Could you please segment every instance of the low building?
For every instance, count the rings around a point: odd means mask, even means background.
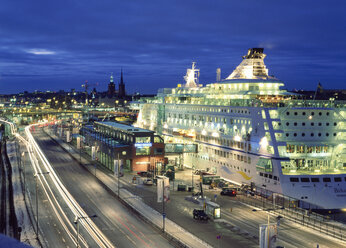
[[[115,171],[116,165],[119,163],[123,169],[133,171],[150,171],[154,174],[158,174],[164,170],[165,162],[165,145],[163,139],[152,131],[114,122],[95,122],[94,125],[84,126],[81,130],[82,138],[86,147],[89,147],[90,153],[110,170]]]

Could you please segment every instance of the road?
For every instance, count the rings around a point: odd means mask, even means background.
[[[34,137],[56,172],[62,182],[79,204],[84,210],[88,216],[97,215],[97,217],[92,219],[102,232],[111,242],[115,247],[172,247],[159,231],[154,228],[129,210],[110,193],[102,185],[95,177],[86,170],[67,153],[50,138],[45,135],[39,128],[34,133]],[[82,236],[89,240],[82,227],[80,225],[80,232]]]
[[[237,197],[221,196],[219,190],[208,190],[204,193],[209,199],[214,199],[214,195],[218,195],[216,201],[221,207],[221,220],[210,221],[207,223],[192,219],[192,210],[195,208],[201,208],[197,204],[184,200],[185,196],[191,196],[190,192],[171,192],[171,202],[166,205],[167,218],[173,219],[176,223],[215,247],[258,247],[259,224],[267,224],[267,212],[263,211],[251,211],[255,208],[237,201]],[[283,218],[278,229],[278,237],[276,245],[287,248],[306,247],[317,247],[317,243],[321,247],[328,247],[332,248],[339,247],[346,247],[345,243],[329,237],[316,231]],[[156,202],[155,186],[135,185],[129,183],[130,177],[122,182],[127,189],[141,196],[147,204],[161,212],[161,205]],[[176,177],[177,181],[183,182],[188,185],[191,185],[191,170],[186,170],[176,172]],[[275,216],[270,215],[270,219],[271,223],[276,222]],[[199,176],[194,176],[194,182],[199,181]],[[222,239],[216,239],[219,235]]]

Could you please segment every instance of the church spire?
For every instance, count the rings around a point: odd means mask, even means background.
[[[119,98],[124,98],[126,94],[125,93],[125,85],[123,79],[123,72],[121,67],[121,76],[119,86]]]

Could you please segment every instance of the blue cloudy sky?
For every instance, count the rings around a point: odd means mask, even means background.
[[[221,67],[223,78],[227,77],[241,61],[241,57],[252,47],[264,47],[267,55],[265,62],[271,74],[284,81],[288,89],[314,89],[320,80],[324,88],[345,88],[346,68],[346,1],[340,0],[316,1],[246,0],[242,1],[224,0],[130,0],[125,1],[109,0],[1,0],[0,11],[0,94],[22,92],[22,91],[71,89],[82,90],[81,85],[86,79],[91,83],[99,82],[98,91],[105,91],[112,71],[118,80],[121,67],[123,69],[127,92],[155,93],[159,87],[173,87],[182,82],[186,69],[194,60],[201,71],[200,84],[215,80],[215,69]]]

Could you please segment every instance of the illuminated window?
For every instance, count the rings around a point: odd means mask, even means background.
[[[331,178],[327,177],[324,177],[323,180],[323,182],[331,182]]]

